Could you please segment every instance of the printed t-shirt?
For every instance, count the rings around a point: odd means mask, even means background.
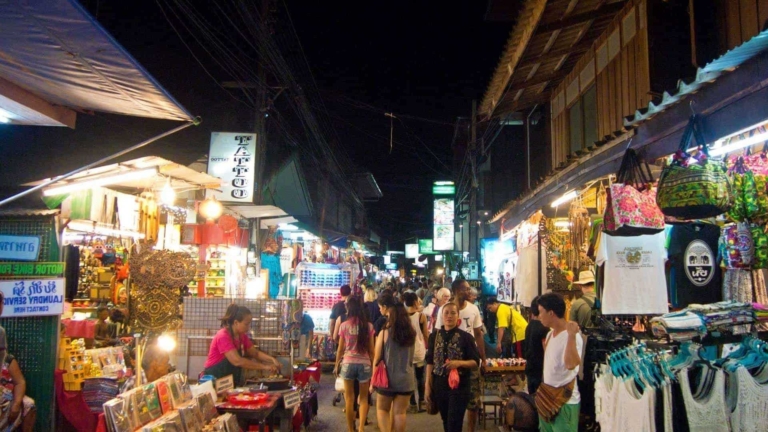
[[[339,332],[340,338],[343,338],[345,343],[345,351],[343,357],[343,363],[348,364],[371,364],[372,356],[367,351],[367,346],[362,351],[358,344],[358,330],[359,328],[357,319],[351,319],[342,323]],[[373,325],[368,322],[369,340],[373,340],[375,335]]]
[[[482,316],[478,307],[474,304],[467,302],[464,308],[459,311],[459,323],[458,328],[467,332],[472,335],[474,335],[474,330],[483,326]],[[441,306],[436,323],[435,328],[439,329],[443,327],[442,310]]]
[[[673,226],[670,236],[669,255],[671,263],[670,276],[670,297],[675,308],[686,308],[690,303],[705,304],[718,302],[722,300],[722,288],[721,272],[717,259],[718,243],[720,232],[719,226],[705,223],[690,223]]]
[[[628,237],[614,236],[603,233],[596,259],[597,265],[605,265],[604,289],[601,310],[603,314],[663,314],[668,312],[668,300],[664,267],[667,256],[665,245],[665,232],[654,234]]]
[[[235,346],[235,342],[232,337],[228,328],[221,328],[215,335],[211,343],[208,356],[204,366],[205,369],[213,366],[224,360],[226,352],[239,349],[241,346],[244,353],[254,345],[253,344],[247,334],[240,335],[239,339],[238,346]]]
[[[571,382],[578,376],[579,370],[579,366],[569,371],[565,366],[564,357],[568,339],[568,332],[564,329],[556,337],[551,330],[547,337],[546,347],[544,353],[544,359],[543,382],[554,387],[561,387]],[[580,395],[577,382],[575,383],[571,399],[566,403],[571,404],[576,404],[580,403]],[[576,349],[581,357],[583,345],[583,340],[580,333],[576,335]]]
[[[509,328],[511,322],[514,333],[514,338],[512,338],[512,342],[519,342],[525,340],[526,335],[526,330],[528,323],[522,315],[518,311],[513,309],[508,305],[504,304],[500,304],[496,312],[497,322],[497,328]]]

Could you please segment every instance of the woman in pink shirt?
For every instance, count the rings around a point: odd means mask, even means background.
[[[341,324],[339,331],[339,342],[334,373],[344,379],[346,412],[348,432],[355,432],[354,387],[354,380],[359,381],[359,416],[361,420],[359,428],[359,432],[363,432],[369,409],[368,394],[369,382],[372,376],[372,360],[374,349],[374,326],[368,322],[361,300],[357,297],[351,297],[346,301],[347,320]]]
[[[215,335],[210,347],[208,357],[204,366],[204,374],[213,376],[218,379],[232,374],[237,387],[244,384],[242,374],[242,369],[261,370],[266,370],[276,374],[280,369],[280,365],[276,359],[257,349],[250,340],[248,333],[252,322],[252,314],[248,308],[234,304],[228,307],[222,322],[222,327]]]

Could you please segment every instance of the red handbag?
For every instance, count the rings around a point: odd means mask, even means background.
[[[454,369],[449,372],[448,382],[451,389],[456,389],[459,387],[460,379],[459,374],[457,369]]]
[[[383,359],[376,365],[372,378],[372,383],[373,387],[378,388],[389,388],[389,381],[387,369],[386,364]]]

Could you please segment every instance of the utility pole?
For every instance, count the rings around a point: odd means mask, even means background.
[[[468,148],[470,160],[471,170],[470,208],[469,215],[469,262],[477,261],[478,257],[478,227],[477,206],[477,190],[478,186],[477,177],[476,157],[477,145],[477,133],[476,129],[477,125],[476,119],[477,113],[477,101],[473,99],[472,104],[470,136],[469,148]]]

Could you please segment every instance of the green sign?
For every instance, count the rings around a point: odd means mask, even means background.
[[[65,263],[61,262],[0,262],[0,277],[28,277],[32,276],[37,277],[56,277],[63,276],[65,267]]]
[[[452,186],[433,186],[433,195],[455,195],[455,186],[451,185]]]
[[[420,239],[418,240],[419,250],[419,254],[422,254],[435,255],[439,253],[435,251],[433,249],[433,239]]]

